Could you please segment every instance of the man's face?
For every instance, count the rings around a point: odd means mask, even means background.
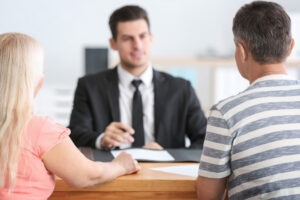
[[[110,40],[111,46],[113,49],[119,52],[119,54],[122,66],[128,69],[141,68],[145,68],[149,65],[150,51],[152,43],[152,36],[149,30],[147,23],[143,18],[138,20],[130,21],[118,23],[117,28],[117,37],[115,40],[113,39]]]

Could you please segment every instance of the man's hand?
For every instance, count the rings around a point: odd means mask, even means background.
[[[101,147],[106,148],[118,147],[119,146],[123,143],[131,143],[134,141],[134,137],[133,139],[132,134],[134,134],[134,130],[130,126],[123,124],[119,122],[112,122],[106,127],[103,138],[101,140]]]

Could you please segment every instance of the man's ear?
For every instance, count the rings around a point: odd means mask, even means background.
[[[35,87],[34,94],[35,97],[38,93],[44,82],[44,75],[41,75]]]
[[[288,57],[290,55],[294,47],[295,43],[294,39],[292,38],[289,49],[288,53]]]
[[[115,40],[112,38],[110,38],[109,43],[110,43],[110,47],[114,50],[117,50],[117,46]]]
[[[240,59],[243,63],[244,62],[248,59],[249,54],[247,49],[243,43],[242,42],[238,42],[237,45],[237,47],[236,47],[239,52]]]

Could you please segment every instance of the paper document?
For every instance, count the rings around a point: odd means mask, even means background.
[[[176,174],[189,176],[193,177],[197,177],[198,175],[199,164],[195,164],[195,165],[176,166],[170,167],[151,168],[153,170],[161,171],[169,173],[173,173]]]
[[[114,150],[111,151],[111,152],[114,157],[116,157],[123,151],[124,151],[132,155],[134,159],[138,160],[149,161],[174,161],[174,158],[165,150],[158,150],[140,149],[132,148],[132,149]]]

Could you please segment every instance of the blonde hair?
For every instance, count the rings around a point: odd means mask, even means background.
[[[1,96],[0,105],[0,188],[8,186],[12,188],[15,182],[18,166],[18,161],[24,133],[26,129],[27,123],[32,114],[35,89],[39,79],[42,74],[43,53],[41,45],[33,38],[27,35],[19,33],[7,33],[5,34],[0,34],[0,92]]]

